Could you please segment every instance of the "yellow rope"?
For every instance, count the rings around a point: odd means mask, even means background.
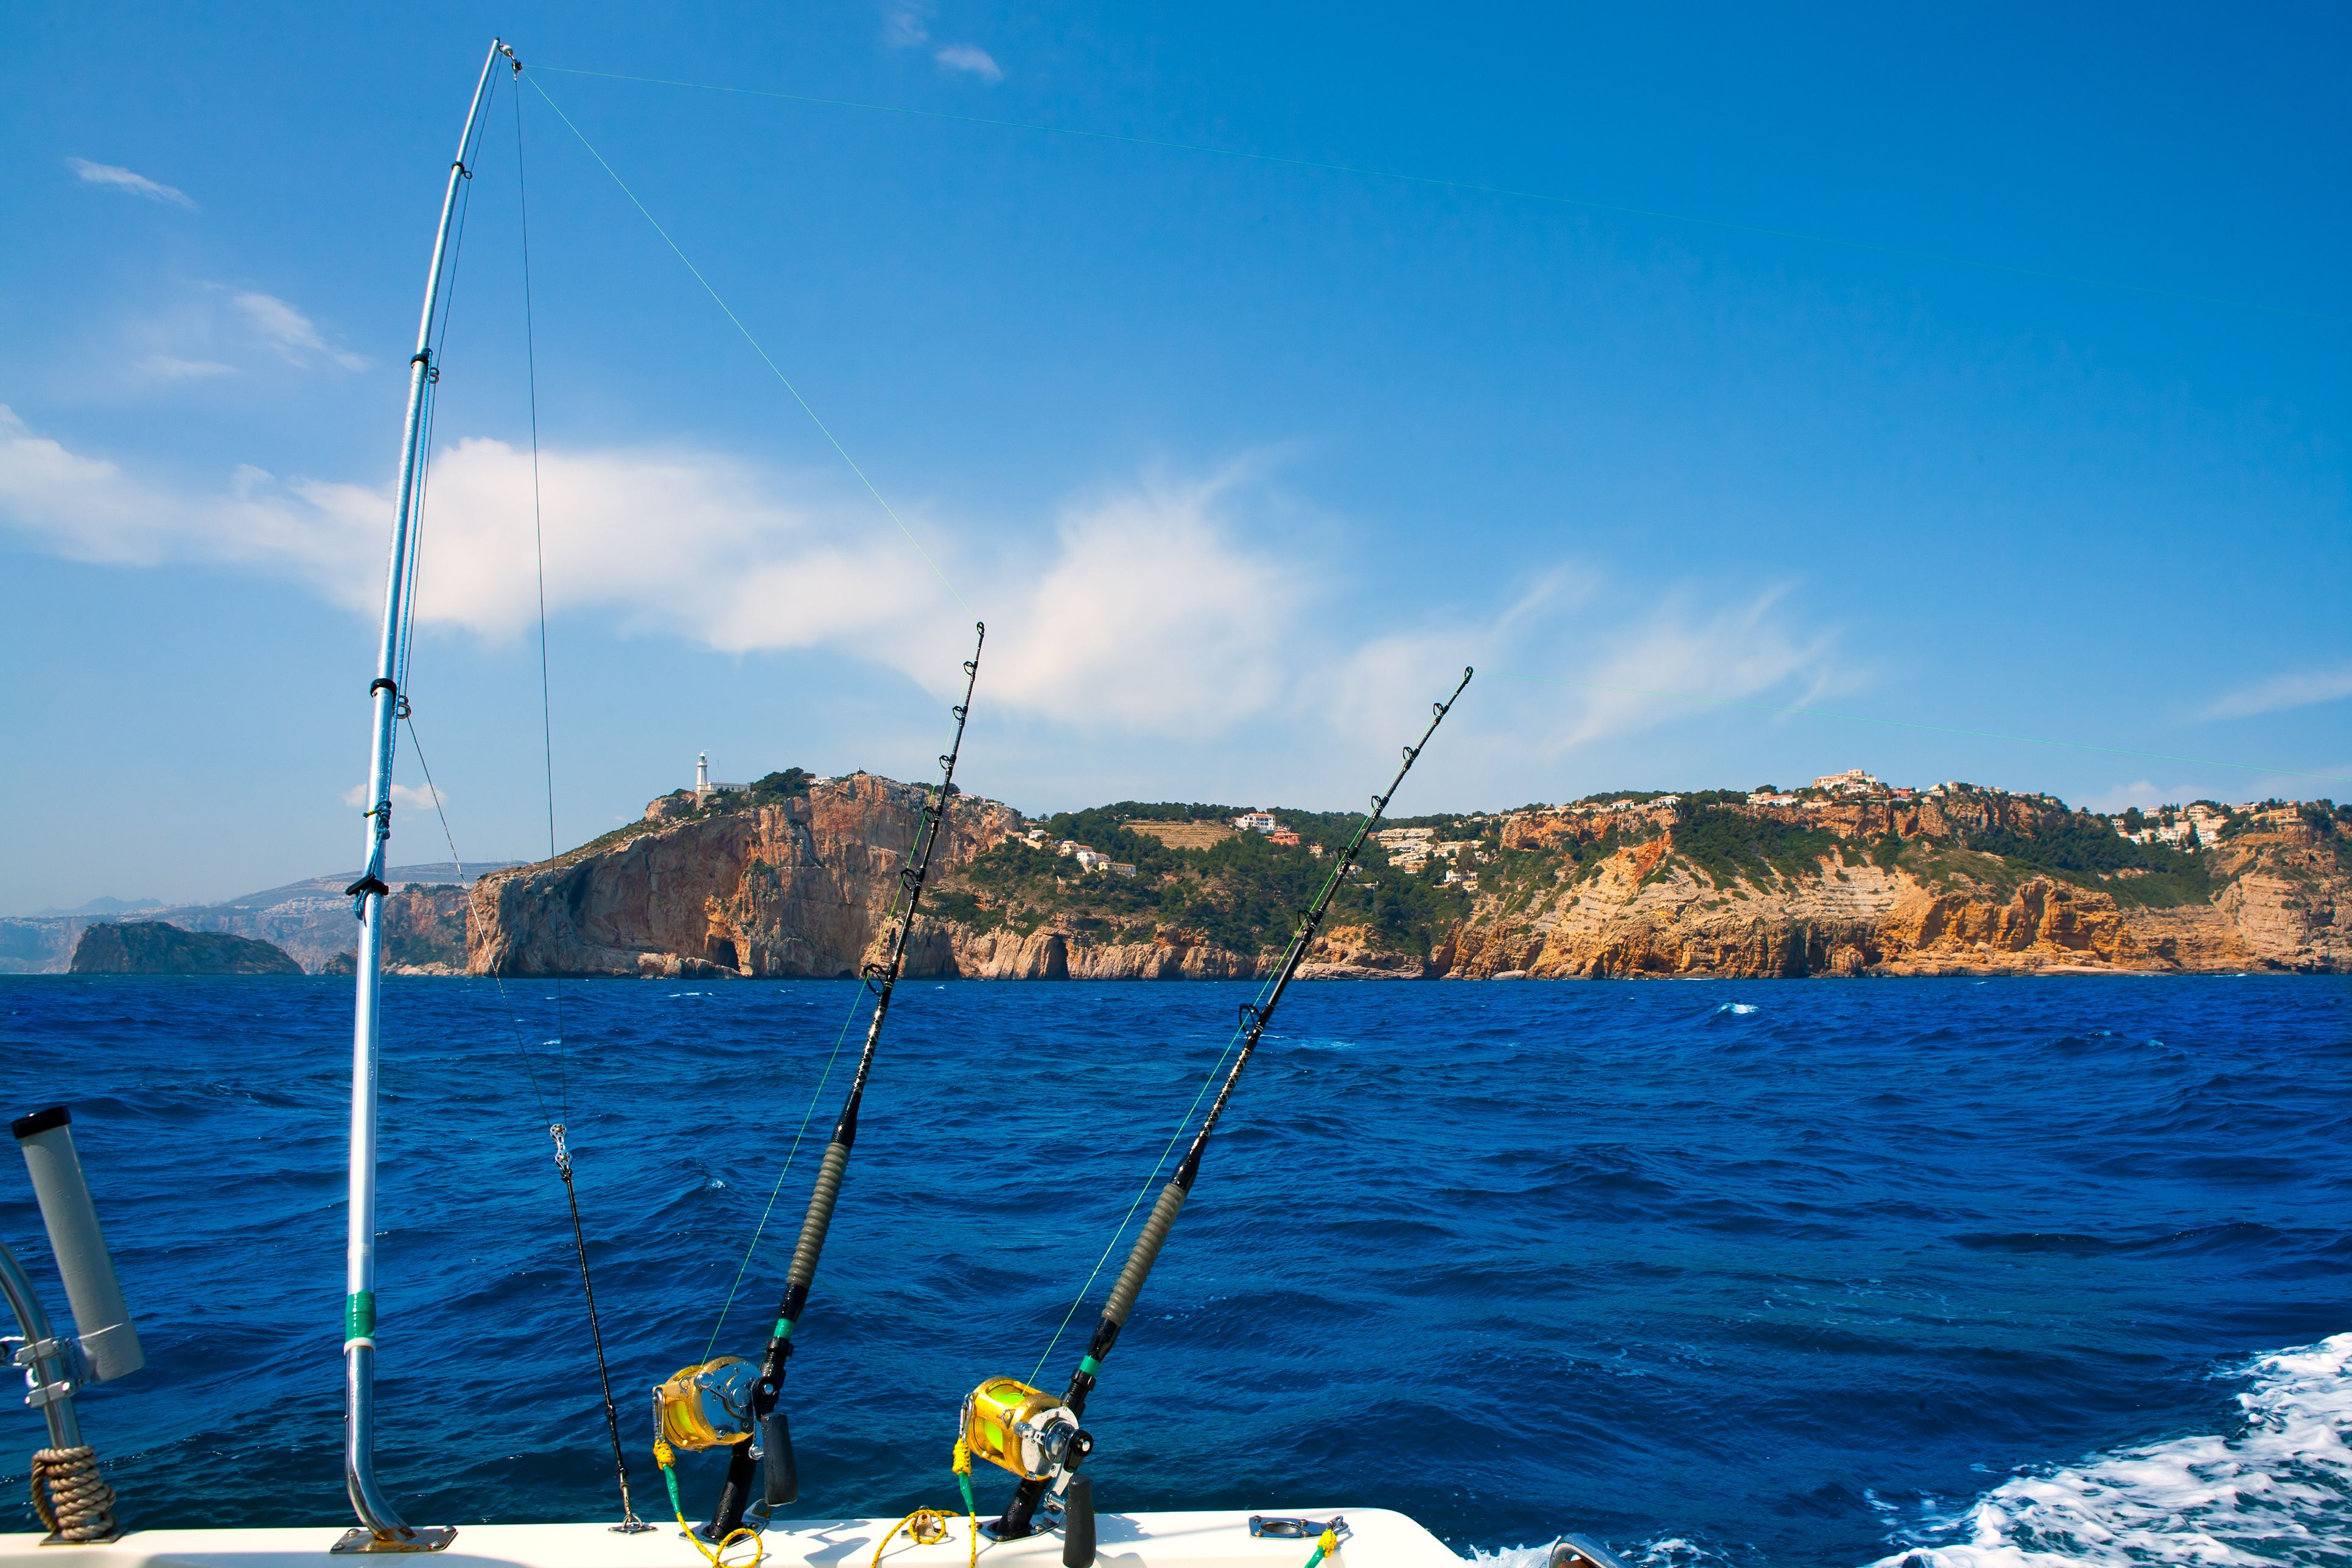
[[[971,1568],[976,1568],[978,1531],[970,1478],[971,1468],[971,1453],[968,1441],[960,1436],[954,1447],[952,1468],[967,1507],[968,1532],[971,1548],[968,1562]]]
[[[927,1508],[919,1508],[902,1519],[877,1542],[870,1568],[879,1568],[883,1552],[889,1543],[903,1531],[919,1545],[937,1544],[947,1538],[947,1518],[941,1512]],[[976,1562],[976,1541],[973,1551]]]
[[[938,1510],[922,1507],[904,1518],[878,1540],[869,1568],[880,1568],[883,1552],[903,1530],[919,1545],[937,1544],[948,1538],[948,1517]],[[956,1442],[952,1465],[967,1509],[968,1568],[976,1568],[979,1532],[970,1482],[971,1458],[968,1444],[961,1438]]]
[[[764,1558],[764,1542],[757,1531],[748,1528],[739,1528],[730,1532],[713,1550],[688,1523],[683,1513],[674,1468],[675,1453],[666,1440],[656,1438],[654,1455],[662,1471],[678,1525],[710,1568],[759,1568]],[[738,1541],[746,1538],[752,1540],[755,1547],[754,1556],[743,1564],[727,1564],[722,1554]]]

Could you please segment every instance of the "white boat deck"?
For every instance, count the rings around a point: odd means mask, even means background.
[[[0,1534],[0,1568],[706,1568],[705,1560],[670,1520],[650,1531],[623,1536],[601,1523],[460,1526],[452,1545],[430,1554],[359,1555],[330,1553],[346,1527],[139,1531],[105,1544],[44,1546],[41,1534]],[[1315,1541],[1251,1536],[1246,1511],[1173,1511],[1097,1515],[1097,1568],[1305,1568]],[[1270,1517],[1346,1518],[1349,1530],[1332,1563],[1339,1568],[1462,1568],[1463,1561],[1409,1516],[1385,1509],[1255,1510]],[[780,1522],[764,1531],[765,1568],[867,1568],[881,1533],[899,1522],[894,1519]],[[971,1559],[966,1521],[954,1515],[947,1541],[920,1546],[901,1533],[882,1555],[889,1568],[961,1568]],[[1061,1537],[1041,1534],[1012,1542],[980,1542],[979,1557],[992,1568],[1061,1568]],[[728,1553],[730,1568],[742,1568],[752,1553],[745,1542]]]

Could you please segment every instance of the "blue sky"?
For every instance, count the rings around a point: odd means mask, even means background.
[[[0,65],[0,405],[1,912],[118,897],[219,898],[350,863],[405,367],[442,175],[488,37],[502,31],[531,68],[522,104],[549,582],[557,838],[576,843],[689,778],[698,750],[728,779],[789,765],[928,776],[973,611],[992,626],[966,763],[971,786],[1036,811],[1132,795],[1339,807],[1359,802],[1462,664],[1482,673],[1399,809],[1498,807],[1612,788],[1784,784],[1854,764],[1906,783],[1964,777],[2101,805],[2351,792],[2352,739],[2347,481],[2352,26],[2340,10],[1514,9],[962,6],[715,7],[682,23],[635,7],[13,7]],[[467,858],[545,849],[513,108],[502,88],[478,166],[443,384],[415,692],[420,732]],[[551,99],[629,183],[905,521],[903,532],[551,107]],[[1628,687],[2115,748],[2104,752],[1637,696]],[[404,805],[395,859],[446,858],[429,816]]]

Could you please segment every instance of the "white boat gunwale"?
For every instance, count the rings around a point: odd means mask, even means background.
[[[0,1534],[0,1568],[57,1568],[68,1563],[92,1568],[348,1568],[352,1559],[331,1552],[346,1527],[337,1524],[299,1527],[137,1530],[109,1542],[48,1547],[39,1533]],[[604,1522],[464,1525],[450,1545],[428,1555],[433,1568],[704,1568],[704,1560],[671,1521],[646,1533],[621,1534]],[[1097,1568],[1304,1568],[1314,1541],[1251,1535],[1248,1510],[1191,1510],[1097,1514]],[[1350,1555],[1369,1568],[1462,1568],[1463,1560],[1412,1518],[1390,1509],[1322,1508],[1251,1510],[1324,1519],[1344,1513],[1349,1528],[1336,1559],[1342,1568]],[[778,1521],[762,1532],[763,1568],[866,1568],[882,1534],[901,1522],[895,1518]],[[953,1568],[971,1560],[967,1520],[955,1514],[947,1541],[920,1546],[900,1534],[882,1556],[897,1568]],[[1060,1535],[1042,1532],[1018,1540],[980,1542],[979,1557],[997,1568],[1061,1568]],[[751,1553],[740,1546],[729,1558],[734,1568],[743,1568]]]

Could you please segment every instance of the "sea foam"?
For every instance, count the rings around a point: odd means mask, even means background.
[[[2192,1436],[2104,1453],[2074,1466],[2020,1474],[1872,1568],[2051,1568],[2159,1563],[2221,1565],[2291,1563],[2316,1568],[2352,1566],[2352,1333],[2347,1331],[2312,1345],[2269,1353],[2236,1370],[2252,1382],[2238,1398],[2247,1424],[2236,1436]]]

